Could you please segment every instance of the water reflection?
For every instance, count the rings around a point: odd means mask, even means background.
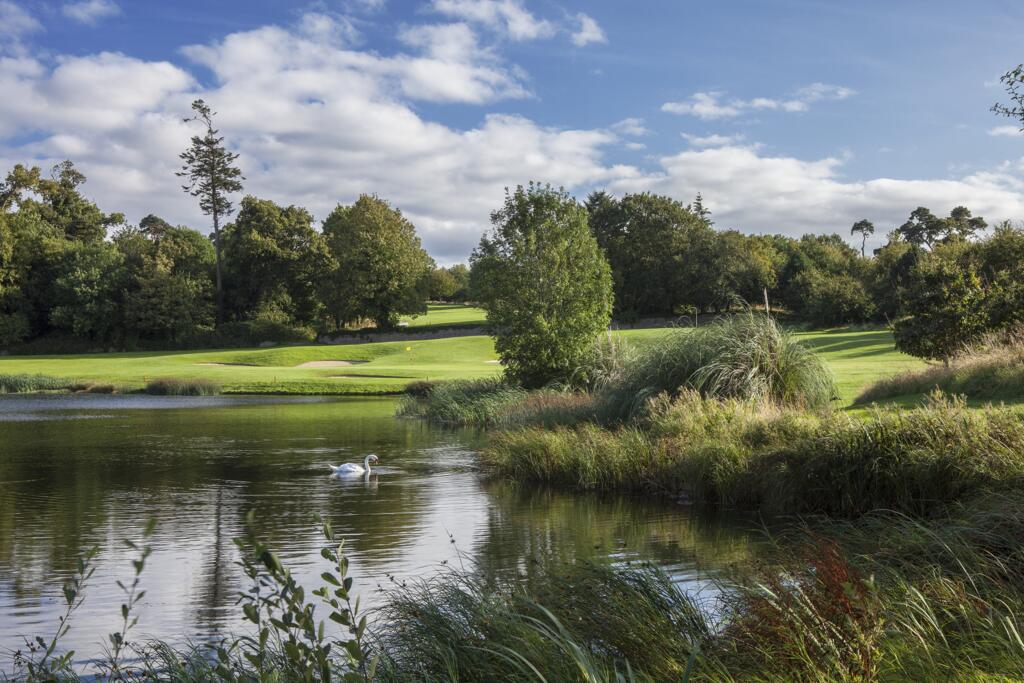
[[[488,574],[530,577],[533,557],[541,553],[566,559],[608,557],[620,561],[653,560],[697,587],[702,578],[751,552],[750,523],[694,516],[687,508],[631,498],[579,495],[480,479],[473,467],[474,433],[434,429],[420,422],[394,419],[392,400],[259,399],[245,398],[166,399],[87,397],[0,398],[0,615],[0,650],[21,646],[20,634],[51,633],[59,608],[60,583],[68,577],[82,548],[99,545],[98,569],[66,643],[84,657],[98,653],[103,635],[115,628],[120,600],[114,580],[130,576],[129,554],[120,541],[137,536],[148,518],[156,517],[155,550],[143,578],[147,594],[140,620],[141,633],[180,641],[220,634],[240,626],[233,603],[241,586],[234,538],[242,535],[247,514],[255,510],[261,534],[302,579],[315,586],[322,566],[316,516],[323,515],[346,542],[358,588],[372,605],[377,585],[433,574],[442,564],[463,558]],[[358,462],[370,451],[382,458],[371,477],[331,478],[328,463]]]

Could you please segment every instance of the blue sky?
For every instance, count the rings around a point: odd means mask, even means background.
[[[991,219],[1024,218],[1024,135],[988,110],[1002,96],[998,76],[1024,59],[1024,2],[762,2],[559,2],[519,0],[320,0],[316,2],[157,0],[0,0],[0,149],[0,162],[49,164],[70,156],[91,179],[85,190],[107,210],[124,210],[133,221],[150,212],[203,229],[205,223],[172,175],[190,131],[180,120],[193,97],[205,97],[219,112],[219,125],[241,155],[249,193],[309,207],[318,217],[361,192],[376,192],[401,208],[418,227],[428,248],[442,263],[465,259],[507,186],[535,179],[565,186],[578,196],[603,186],[616,193],[650,190],[688,201],[700,190],[720,226],[751,232],[847,232],[852,221],[868,216],[885,232],[921,203],[942,212],[961,202]]]

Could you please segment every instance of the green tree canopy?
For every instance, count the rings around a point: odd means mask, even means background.
[[[492,231],[483,237],[472,257],[473,286],[485,310],[507,377],[527,387],[538,387],[555,380],[566,380],[580,363],[600,332],[607,328],[612,310],[612,284],[609,266],[588,226],[587,211],[564,191],[533,183],[507,193],[504,206],[492,214]]]
[[[616,311],[629,316],[644,315],[673,316],[680,309],[694,304],[700,297],[696,292],[701,286],[703,277],[700,256],[714,236],[702,204],[695,210],[669,197],[647,193],[629,194],[618,200],[604,192],[594,192],[587,199],[588,220],[593,233],[608,259],[613,275]]]
[[[912,284],[905,291],[903,303],[907,314],[895,322],[894,331],[897,349],[912,355],[927,359],[937,359],[946,362],[968,344],[977,340],[988,327],[987,293],[972,264],[959,263],[936,254],[931,254],[919,260],[914,269]]]
[[[246,196],[242,201],[235,221],[224,228],[223,237],[230,309],[236,319],[257,318],[286,323],[313,324],[320,318],[321,303],[318,297],[318,281],[329,268],[330,260],[325,239],[312,226],[312,217],[306,209],[294,206],[282,207],[269,200]]]
[[[217,297],[217,322],[223,320],[224,311],[220,221],[232,215],[233,207],[228,195],[242,191],[241,181],[245,179],[236,165],[238,155],[228,150],[222,137],[213,125],[214,112],[201,98],[192,103],[194,116],[184,121],[198,121],[206,129],[202,135],[192,136],[190,147],[179,155],[183,163],[182,169],[175,175],[187,179],[182,189],[199,200],[199,205],[204,214],[211,216],[214,230],[216,287]]]
[[[396,326],[400,315],[426,312],[428,276],[435,264],[422,247],[413,224],[385,200],[371,195],[361,195],[352,206],[337,206],[323,223],[323,232],[334,261],[333,268],[324,282],[324,297],[329,313],[339,325],[363,318],[374,320],[379,328]]]

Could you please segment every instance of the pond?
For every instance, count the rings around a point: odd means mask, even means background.
[[[213,638],[242,628],[235,600],[243,585],[234,539],[243,535],[247,513],[255,512],[260,535],[311,589],[326,565],[318,553],[324,542],[315,518],[325,516],[346,543],[358,592],[371,607],[391,583],[429,577],[447,565],[504,575],[527,572],[537,552],[563,557],[655,562],[669,570],[686,590],[703,590],[718,569],[749,554],[759,538],[753,522],[707,518],[673,502],[548,490],[484,478],[474,468],[474,451],[483,437],[473,431],[444,429],[393,417],[395,399],[354,399],[223,397],[183,398],[76,395],[0,398],[0,672],[10,668],[10,653],[23,645],[23,636],[52,635],[62,609],[61,584],[71,575],[81,550],[98,545],[96,570],[64,644],[81,660],[101,654],[107,633],[118,629],[121,596],[115,581],[131,579],[131,554],[122,541],[138,538],[148,519],[155,518],[154,551],[141,579],[146,592],[137,633],[178,643]],[[380,455],[380,469],[371,479],[330,478],[329,463],[360,462],[369,451]]]

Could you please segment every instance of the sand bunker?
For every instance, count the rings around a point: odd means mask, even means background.
[[[367,361],[325,360],[319,361],[311,361],[300,364],[294,367],[303,368],[320,368],[343,367],[365,363]]]
[[[488,361],[483,361],[487,364],[500,364],[500,360],[486,360]]]

